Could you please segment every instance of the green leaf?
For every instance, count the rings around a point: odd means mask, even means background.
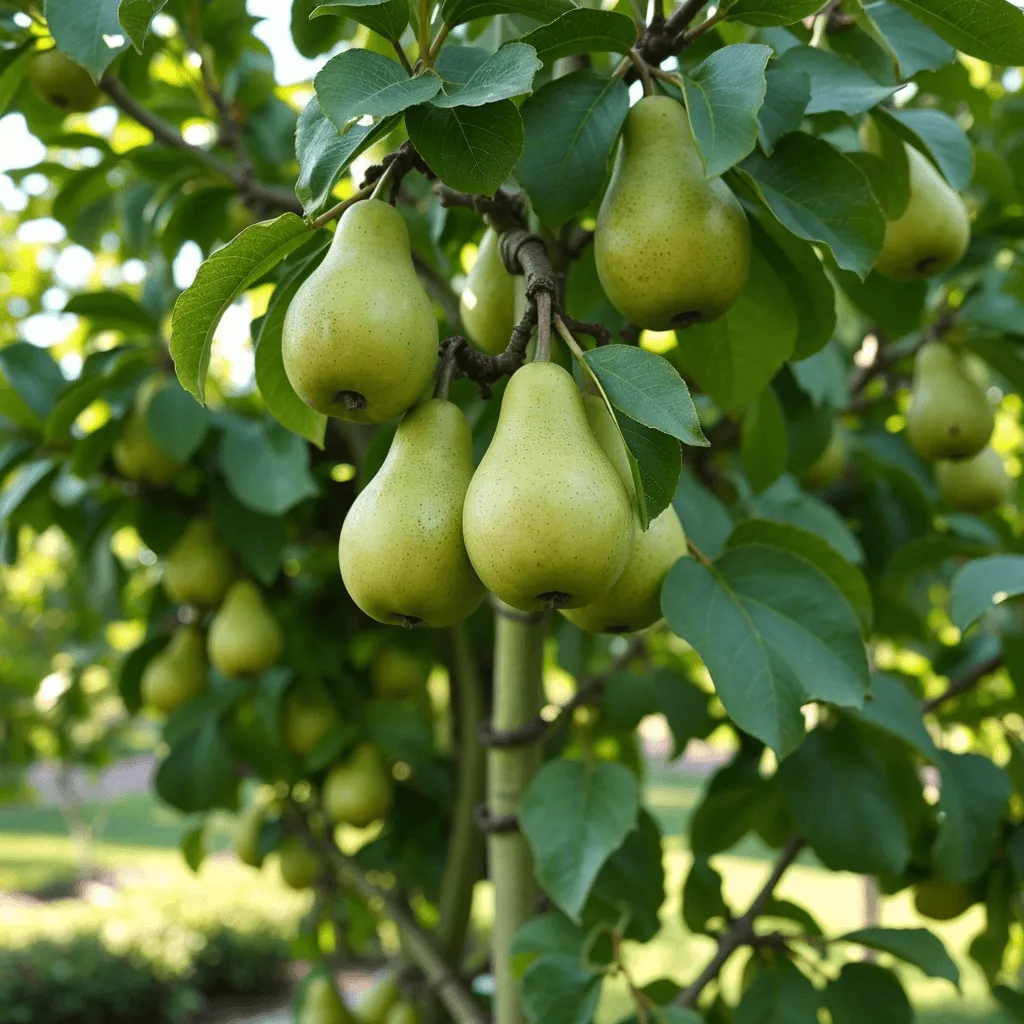
[[[329,60],[314,77],[314,87],[322,110],[339,131],[346,132],[352,122],[363,116],[388,117],[431,99],[441,89],[441,79],[433,70],[411,78],[397,61],[368,50],[353,48],[344,51]]]
[[[955,59],[956,51],[937,34],[891,1],[868,4],[866,10],[885,38],[897,58],[904,79],[909,79],[922,70],[936,71],[951,63]]]
[[[817,1013],[821,1000],[820,995],[813,985],[791,961],[783,960],[777,968],[760,972],[744,994],[735,1012],[735,1024],[817,1024]]]
[[[759,768],[761,748],[748,745],[741,748],[730,762],[715,773],[690,821],[690,841],[695,855],[711,856],[729,849],[746,835],[757,827],[762,807],[767,804],[770,787],[775,783],[762,777]]]
[[[1009,815],[1008,805],[1012,790],[1009,778],[1003,770],[986,757],[976,754],[953,754],[942,750],[938,757],[937,765],[942,775],[939,805],[940,817],[939,829],[933,849],[933,857],[941,877],[949,882],[970,882],[982,875],[988,868],[999,838],[1002,823]]]
[[[157,393],[150,402],[146,411],[146,425],[153,442],[176,462],[187,463],[203,443],[209,427],[209,412],[175,382],[171,382]]]
[[[894,337],[900,337],[917,328],[920,324],[927,288],[927,281],[896,281],[873,271],[863,280],[856,274],[839,268],[830,260],[830,269],[841,289],[854,305]]]
[[[0,118],[5,114],[19,89],[37,52],[33,46],[26,46],[17,52],[11,53],[8,59],[4,60],[4,55],[0,53]]]
[[[992,987],[992,992],[1002,1007],[1012,1015],[1012,1019],[1016,1021],[1024,1021],[1024,994],[1003,984],[998,984]]]
[[[798,827],[822,862],[833,871],[843,870],[869,874],[896,873],[904,871],[910,856],[910,841],[897,794],[886,773],[884,762],[863,740],[861,733],[849,722],[840,722],[833,728],[819,728],[813,731],[799,748],[779,765],[779,777],[786,801]]]
[[[737,0],[732,4],[727,1],[724,5],[726,12],[726,20],[734,20],[755,26],[775,26],[793,24],[817,12],[822,6],[821,0]]]
[[[772,65],[765,72],[766,86],[765,99],[758,113],[758,139],[763,150],[770,156],[778,140],[788,133],[798,130],[803,120],[811,95],[810,77],[802,71],[780,69]]]
[[[45,0],[44,10],[48,27],[58,47],[65,53],[88,70],[97,82],[116,55],[128,47],[129,42],[118,19],[119,0]]]
[[[695,68],[681,76],[689,120],[709,178],[719,176],[750,153],[757,141],[758,129],[757,115],[765,97],[765,68],[772,51],[766,45],[741,43],[727,46],[715,52]]]
[[[55,472],[59,464],[55,458],[49,457],[23,464],[7,482],[5,487],[0,494],[0,524],[4,523],[14,511],[24,503],[40,485]]]
[[[522,109],[525,137],[523,151],[516,168],[517,177],[529,196],[535,211],[546,225],[557,227],[584,209],[597,198],[606,180],[608,160],[629,107],[628,87],[620,80],[602,77],[592,70],[584,69],[551,81],[523,103]]]
[[[599,1000],[603,976],[589,971],[581,964],[579,956],[544,955],[531,964],[523,976],[522,983],[523,1008],[531,1024],[550,1024],[554,1021],[564,1024],[591,1024]]]
[[[388,40],[398,40],[402,35],[409,22],[410,6],[407,0],[336,0],[318,5],[311,13],[310,18],[327,15],[335,15],[355,21],[366,26]]]
[[[513,42],[505,45],[483,62],[466,81],[447,85],[430,102],[437,107],[478,106],[531,93],[534,75],[543,66],[533,47],[522,42]]]
[[[138,331],[148,335],[153,333],[158,325],[152,315],[139,303],[124,292],[116,291],[102,291],[96,292],[80,293],[71,297],[64,306],[63,313],[71,313],[90,320],[96,330],[119,330],[127,333]]]
[[[260,581],[269,586],[276,579],[282,560],[286,537],[284,521],[278,517],[264,515],[249,508],[234,499],[223,485],[218,484],[213,488],[210,500],[212,517],[218,533],[241,557],[244,562]]]
[[[238,779],[229,747],[221,731],[218,719],[207,715],[205,721],[197,728],[189,730],[172,743],[170,752],[158,767],[154,783],[157,794],[171,806],[187,813],[208,810],[217,807],[233,810],[237,804]]]
[[[747,408],[742,419],[740,451],[741,460],[748,479],[755,492],[763,491],[785,471],[787,458],[786,427],[782,409],[774,390],[769,386]]]
[[[68,384],[59,367],[47,350],[25,342],[16,342],[0,349],[0,374],[29,408],[43,422],[49,416],[57,401],[58,397]]]
[[[586,764],[580,761],[551,761],[535,776],[523,796],[520,817],[522,829],[534,853],[537,878],[551,899],[572,919],[578,921],[591,889],[603,865],[622,844],[636,824],[639,807],[637,778],[623,765],[608,763]]]
[[[759,249],[753,249],[748,283],[738,299],[724,315],[709,323],[698,324],[676,333],[678,347],[669,355],[681,364],[683,370],[722,407],[729,410],[739,409],[759,395],[781,366],[793,353],[798,331],[798,314],[782,279]]]
[[[637,32],[634,21],[624,14],[613,11],[584,8],[572,8],[548,25],[540,26],[522,37],[521,41],[534,47],[538,57],[543,63],[548,64],[558,59],[578,53],[612,52],[627,54],[635,41]]]
[[[833,546],[816,534],[796,526],[767,520],[753,518],[740,521],[728,539],[728,548],[735,548],[750,544],[766,545],[787,551],[809,562],[831,579],[844,596],[858,617],[865,635],[870,632],[873,614],[871,594],[867,583],[860,571],[842,556]]]
[[[150,660],[166,646],[170,637],[166,635],[152,636],[126,655],[122,662],[118,678],[118,690],[128,712],[132,714],[138,713],[142,707],[141,686],[141,677]]]
[[[959,569],[953,578],[950,590],[950,617],[954,625],[964,632],[990,607],[1007,599],[1024,594],[1024,555],[995,555],[990,557],[974,559]]]
[[[168,0],[120,0],[117,13],[119,22],[128,36],[137,52],[142,53],[148,32],[153,19],[165,5]]]
[[[416,107],[406,113],[406,124],[410,139],[433,172],[452,188],[473,193],[493,194],[508,178],[523,149],[524,129],[519,110],[511,100],[507,99],[483,106],[446,109],[429,106]]]
[[[474,19],[503,14],[520,15],[547,24],[575,7],[571,0],[443,0],[441,7],[442,20],[452,27]]]
[[[726,506],[696,479],[691,470],[682,473],[673,503],[688,536],[706,556],[714,558],[721,554],[733,527],[732,519]]]
[[[272,296],[256,337],[255,374],[257,386],[269,412],[285,427],[310,441],[323,449],[327,418],[309,407],[297,396],[284,370],[281,346],[284,321],[287,310],[298,289],[320,263],[330,241],[326,239],[321,245],[280,281]]]
[[[862,709],[849,712],[856,718],[901,739],[931,761],[935,761],[937,749],[925,725],[921,703],[914,696],[897,678],[879,672],[872,677],[871,689]]]
[[[682,755],[691,739],[705,739],[716,725],[708,710],[708,695],[694,684],[673,670],[665,668],[656,668],[649,677],[654,693],[655,708],[664,715],[673,737],[673,747],[670,757],[674,759]]]
[[[832,410],[844,407],[850,400],[847,365],[842,350],[836,343],[832,343],[810,357],[791,363],[790,369],[801,391],[810,398],[814,408]]]
[[[924,928],[897,929],[893,928],[869,927],[840,936],[835,941],[855,943],[871,949],[887,953],[917,967],[930,977],[947,980],[959,986],[959,970],[940,939],[930,931]]]
[[[205,382],[214,332],[225,311],[240,295],[308,239],[310,230],[300,217],[287,212],[274,220],[257,223],[245,229],[228,244],[211,256],[200,268],[192,285],[179,295],[173,310],[170,348],[178,378],[184,388],[200,402],[204,402]]]
[[[647,427],[616,411],[616,420],[629,454],[634,474],[634,482],[638,484],[638,499],[641,524],[643,529],[670,504],[678,484],[681,467],[681,452],[679,442],[673,437]]]
[[[662,590],[662,607],[671,630],[694,647],[707,666],[724,707],[737,725],[783,755],[797,748],[805,732],[801,706],[814,699],[849,707],[859,707],[870,682],[858,620],[843,594],[829,578],[809,562],[780,549],[758,545],[728,550],[709,567],[689,558],[679,560],[668,575]]]
[[[966,54],[997,64],[1024,65],[1024,12],[1005,0],[893,0],[901,7],[937,32],[941,37]]]
[[[811,114],[838,111],[853,115],[867,111],[893,94],[898,86],[881,85],[858,65],[836,53],[810,46],[794,46],[777,59],[776,66],[779,70],[805,73],[810,80],[811,96],[805,112]]]
[[[823,243],[831,249],[838,264],[862,277],[867,274],[881,250],[885,229],[885,221],[864,174],[849,160],[824,141],[801,132],[788,135],[779,141],[770,159],[755,151],[740,166],[740,170],[750,181],[773,214],[791,232],[809,241]]]
[[[892,971],[871,963],[850,963],[843,966],[840,976],[829,984],[824,998],[834,1024],[863,1024],[866,1020],[876,1024],[913,1024],[914,1013],[901,983]]]
[[[510,955],[513,972],[520,978],[527,967],[542,955],[547,954],[579,957],[587,938],[585,931],[560,913],[552,912],[533,918],[525,923],[513,937],[510,948]]]
[[[198,873],[207,852],[206,845],[205,822],[190,829],[184,836],[181,842],[182,854],[186,864],[194,873]]]
[[[708,442],[703,433],[687,386],[678,373],[665,359],[649,351],[631,346],[614,344],[593,349],[585,354],[586,362],[597,377],[607,396],[614,406],[634,420],[692,446],[708,447]]]
[[[890,126],[908,142],[928,154],[955,190],[962,191],[970,185],[974,170],[974,151],[969,139],[954,119],[940,110],[916,109],[897,110],[890,112],[883,109],[878,112],[886,124]]]
[[[304,441],[275,422],[267,420],[254,421],[233,417],[228,420],[221,442],[220,457],[226,481],[233,495],[250,509],[269,515],[281,515],[302,501],[319,493],[319,489],[309,470],[309,450]]]
[[[711,865],[707,856],[696,855],[683,887],[682,910],[684,923],[691,932],[698,934],[709,930],[709,923],[716,930],[731,921],[734,916],[732,911],[724,899],[722,888],[722,875]]]

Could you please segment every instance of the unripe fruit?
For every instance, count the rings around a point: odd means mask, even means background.
[[[101,94],[99,87],[92,79],[87,70],[58,49],[52,48],[37,55],[29,65],[28,74],[29,80],[40,97],[49,104],[65,112],[88,112],[94,108]]]
[[[322,800],[324,810],[333,821],[360,827],[365,827],[385,816],[390,808],[392,800],[392,781],[377,751],[368,743],[357,748],[349,760],[334,767],[329,773],[323,785]]]
[[[319,875],[321,866],[320,858],[297,836],[287,836],[279,845],[279,866],[282,879],[289,887],[300,890],[310,887]]]

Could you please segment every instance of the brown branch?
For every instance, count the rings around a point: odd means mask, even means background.
[[[992,656],[970,669],[960,676],[952,680],[944,691],[936,696],[924,702],[922,710],[926,713],[935,711],[946,702],[965,693],[976,685],[985,677],[1000,668],[1003,664],[1004,658],[1002,653]]]
[[[486,217],[501,232],[526,226],[527,220],[526,206],[523,196],[500,188],[493,196],[460,192],[440,183],[434,188],[441,206],[469,208]]]

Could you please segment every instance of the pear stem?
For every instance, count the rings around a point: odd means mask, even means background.
[[[358,202],[370,197],[374,187],[373,183],[360,189],[352,196],[336,205],[314,219],[311,223],[313,230],[318,229],[338,218],[349,208]]]
[[[447,341],[442,344],[442,352],[437,374],[434,395],[436,399],[448,400],[450,386],[457,367],[457,361],[458,345]]]
[[[369,196],[370,199],[379,199],[383,192],[389,185],[393,174],[399,162],[398,160],[392,160],[385,168],[383,172],[375,184]]]
[[[428,50],[425,63],[427,67],[432,67],[450,31],[450,27],[447,23],[443,23],[439,30],[437,35]]]
[[[629,55],[638,72],[643,85],[644,96],[651,96],[655,94],[656,88],[652,77],[651,70],[644,59],[634,47],[630,51]]]
[[[535,301],[537,312],[537,341],[535,361],[540,362],[550,361],[551,355],[552,298],[549,292],[543,291],[537,293]]]

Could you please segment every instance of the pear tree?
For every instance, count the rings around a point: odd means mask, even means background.
[[[316,895],[294,948],[311,966],[293,1001],[299,1024],[796,1024],[926,1020],[923,1002],[1024,1017],[1024,737],[1017,683],[1024,687],[1024,453],[1024,12],[1015,0],[611,0],[291,0],[0,0],[0,296],[0,753],[5,797],[44,756],[97,763],[118,753],[116,727],[153,730],[158,799],[201,822],[183,843],[190,866],[202,869],[211,812],[237,814],[235,852],[259,886],[273,877]],[[337,957],[389,964],[361,1003],[337,988],[330,967]],[[704,772],[691,808],[679,782]]]

